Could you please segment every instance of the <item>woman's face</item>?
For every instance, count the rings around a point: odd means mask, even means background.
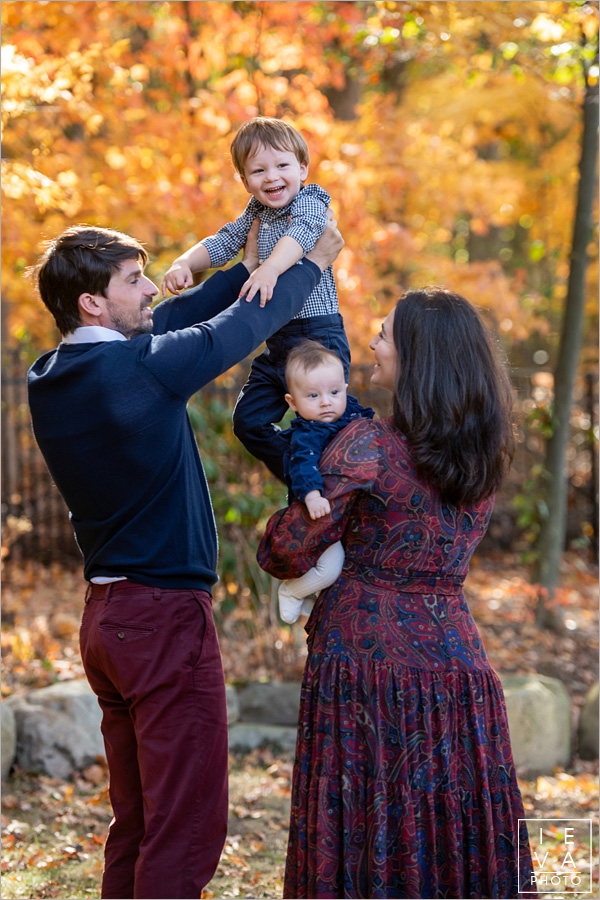
[[[371,384],[393,392],[395,388],[397,361],[397,352],[393,337],[394,309],[392,309],[384,321],[381,330],[372,340],[369,345],[375,355],[375,363],[371,379]]]

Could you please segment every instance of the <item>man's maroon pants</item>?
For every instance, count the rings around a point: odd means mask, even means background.
[[[102,897],[123,900],[166,898],[198,898],[216,869],[226,836],[228,805],[228,769],[227,716],[223,670],[209,594],[203,591],[153,588],[127,581],[88,586],[80,636],[81,652],[86,674],[103,710],[102,726],[110,777],[109,791],[114,815],[106,842]]]

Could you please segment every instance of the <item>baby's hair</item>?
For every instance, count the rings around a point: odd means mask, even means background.
[[[336,352],[329,349],[319,342],[311,339],[305,339],[291,349],[286,361],[285,376],[288,383],[294,372],[300,369],[307,373],[328,362],[332,359],[336,361],[343,367],[342,361]]]
[[[308,165],[310,161],[308,146],[304,139],[295,128],[279,119],[266,117],[256,117],[246,122],[238,131],[231,145],[232,161],[237,172],[241,175],[245,175],[245,165],[250,155],[259,147],[269,147],[273,149],[289,151],[295,154],[299,163]]]

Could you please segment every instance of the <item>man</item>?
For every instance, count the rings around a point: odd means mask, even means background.
[[[63,337],[59,347],[43,356],[29,369],[28,386],[34,432],[49,469],[68,506],[88,581],[81,631],[81,650],[86,674],[103,710],[102,726],[110,775],[110,793],[114,816],[106,843],[102,898],[198,898],[215,871],[227,832],[227,723],[223,669],[212,615],[210,590],[216,581],[217,538],[208,489],[185,405],[197,390],[244,358],[295,315],[344,244],[333,220],[313,252],[283,275],[267,308],[237,300],[242,285],[257,265],[255,232],[249,240],[243,262],[214,276],[200,286],[151,308],[157,288],[143,273],[148,254],[136,240],[116,231],[86,226],[71,227],[52,243],[36,267],[39,290]]]

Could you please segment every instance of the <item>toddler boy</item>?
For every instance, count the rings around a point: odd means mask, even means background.
[[[166,274],[161,291],[177,293],[193,284],[193,273],[220,266],[236,256],[245,243],[248,232],[255,218],[261,219],[258,243],[260,265],[244,284],[239,295],[250,301],[258,294],[261,307],[270,299],[278,276],[309,252],[326,226],[330,197],[319,185],[304,185],[309,165],[309,151],[305,140],[292,126],[278,119],[259,117],[247,121],[237,133],[231,146],[233,164],[251,198],[243,214],[233,222],[223,226],[215,235],[205,238],[176,259]],[[340,357],[346,377],[350,367],[350,350],[340,314],[333,272],[329,266],[297,316],[268,340],[264,351],[253,360],[249,377],[238,398],[233,415],[233,429],[238,439],[280,479],[284,480],[283,460],[285,445],[278,423],[286,411],[285,363],[289,350],[303,338],[316,338]]]

